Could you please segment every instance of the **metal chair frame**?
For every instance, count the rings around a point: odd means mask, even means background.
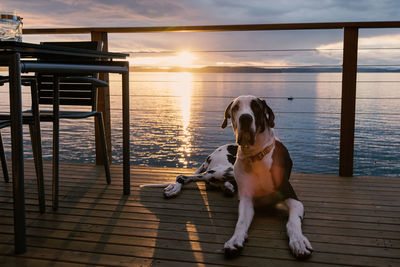
[[[45,201],[44,184],[43,165],[42,156],[41,135],[39,113],[39,106],[38,89],[37,80],[33,77],[24,77],[22,82],[26,85],[30,84],[31,89],[32,109],[32,116],[23,116],[23,124],[29,124],[33,155],[37,180],[37,184],[39,207],[39,211],[44,214],[45,210]],[[9,182],[9,178],[7,164],[5,156],[3,143],[1,133],[0,134],[0,158],[2,165],[3,173],[5,182]],[[0,124],[0,129],[10,126],[10,115],[1,115],[0,118],[2,121]],[[7,77],[2,77],[2,82],[7,82]]]
[[[23,114],[23,124],[29,124],[32,146],[38,182],[39,201],[40,211],[45,212],[42,153],[40,136],[40,121],[53,122],[53,150],[52,154],[53,158],[52,175],[52,204],[53,210],[57,210],[59,205],[59,127],[60,119],[81,119],[91,117],[95,117],[100,135],[100,140],[102,144],[102,152],[105,159],[104,164],[107,184],[111,184],[111,178],[110,171],[104,126],[103,114],[96,110],[97,92],[97,87],[105,87],[109,84],[96,78],[98,74],[86,75],[79,75],[43,73],[36,73],[35,77],[24,78],[22,82],[26,85],[31,84],[32,104],[32,110],[25,111]],[[48,45],[63,46],[88,49],[99,49],[102,43],[99,41],[94,42],[55,42],[43,43]],[[91,111],[60,111],[60,105],[85,106],[91,106]],[[0,158],[3,168],[3,173],[7,173],[4,177],[5,181],[9,181],[7,165],[5,159],[3,146],[0,132]],[[48,57],[39,59],[40,61],[61,62],[75,62],[82,59],[71,57],[58,58]],[[53,104],[53,111],[39,111],[39,104]],[[0,120],[5,120],[3,127],[8,126],[9,115],[0,115]],[[7,77],[0,77],[0,85],[7,81]]]
[[[94,73],[91,75],[73,75],[65,74],[37,73],[36,78],[38,82],[38,94],[39,104],[53,104],[53,111],[40,111],[40,120],[53,122],[53,163],[52,174],[53,178],[52,189],[52,204],[53,210],[57,210],[59,205],[58,194],[59,196],[59,127],[60,119],[79,119],[91,117],[95,117],[99,128],[100,138],[102,145],[102,151],[105,159],[104,164],[107,184],[111,184],[111,178],[110,171],[104,126],[103,114],[96,110],[97,102],[97,88],[108,86],[108,83],[97,79],[98,74]],[[42,44],[97,50],[101,49],[102,42],[97,41],[93,42],[51,42]],[[85,106],[90,106],[92,111],[60,111],[60,105]],[[41,58],[40,61],[53,61],[65,63],[79,61],[82,59],[72,57],[56,58]]]

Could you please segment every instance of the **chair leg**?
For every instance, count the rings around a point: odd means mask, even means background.
[[[0,133],[0,160],[2,165],[2,169],[5,182],[9,182],[9,177],[7,165],[5,154],[3,143],[1,132]]]
[[[106,176],[107,185],[111,183],[110,166],[110,162],[108,156],[108,151],[106,141],[104,126],[103,116],[101,112],[96,114],[96,118],[99,126],[99,131],[102,144],[102,147],[104,159],[104,164]]]
[[[38,127],[34,124],[30,123],[29,126],[30,133],[31,137],[32,148],[35,167],[37,179],[37,185],[39,204],[39,209],[41,213],[45,213],[45,203],[44,182],[42,154],[40,134],[40,128],[38,131]]]
[[[53,175],[52,182],[52,207],[55,212],[58,208],[59,183],[59,79],[56,75],[53,82],[54,86],[53,105],[53,158],[52,177]]]
[[[33,121],[29,123],[29,127],[31,138],[32,148],[35,167],[37,179],[37,184],[39,205],[39,209],[41,213],[45,213],[45,204],[44,181],[43,167],[42,152],[41,140],[40,117],[39,111],[38,88],[36,79],[32,79],[30,82],[31,86],[32,107]]]

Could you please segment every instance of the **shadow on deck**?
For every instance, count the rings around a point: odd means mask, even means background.
[[[304,202],[306,213],[303,229],[315,249],[313,256],[305,262],[296,261],[289,252],[285,230],[285,219],[282,214],[270,212],[257,212],[249,233],[249,239],[240,257],[236,259],[226,260],[220,250],[233,232],[237,215],[237,199],[225,197],[218,191],[206,191],[203,184],[192,184],[176,199],[164,200],[161,188],[139,188],[140,184],[174,181],[178,173],[187,173],[192,170],[166,168],[132,167],[132,191],[129,197],[122,196],[122,166],[112,166],[112,184],[107,186],[102,167],[82,164],[63,163],[60,167],[60,207],[58,212],[51,212],[51,164],[46,164],[46,187],[47,213],[42,215],[38,211],[35,178],[33,164],[27,161],[25,169],[26,173],[27,244],[28,253],[15,257],[13,241],[12,184],[0,182],[0,266],[102,265],[113,266],[190,266],[196,263],[201,265],[250,266],[301,266],[343,265],[376,266],[400,266],[400,178],[374,178],[370,177],[344,178],[328,175],[293,175],[291,181],[299,197]]]

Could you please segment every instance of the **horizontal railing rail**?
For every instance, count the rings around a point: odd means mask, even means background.
[[[215,25],[193,26],[165,26],[143,27],[98,27],[64,28],[47,28],[23,29],[23,34],[82,34],[94,32],[121,33],[144,33],[167,32],[196,32],[219,31],[259,31],[282,30],[311,30],[332,29],[355,28],[400,28],[400,21],[379,21],[375,22],[337,22],[315,23],[299,23],[277,24],[255,24],[233,25]]]
[[[343,49],[332,49],[343,51],[342,77],[341,111],[340,114],[341,121],[340,126],[340,142],[339,175],[344,176],[353,176],[354,146],[355,115],[357,74],[357,66],[358,42],[358,35],[359,29],[400,28],[400,21],[376,21],[374,22],[339,22],[305,23],[269,24],[220,25],[186,26],[163,26],[141,27],[88,27],[66,28],[39,28],[23,29],[23,34],[91,34],[91,40],[102,40],[105,45],[104,50],[108,50],[108,33],[143,33],[176,32],[213,32],[242,31],[270,31],[293,30],[322,30],[343,29],[344,33],[343,38]],[[109,91],[103,89],[99,96],[99,108],[105,115],[107,137],[109,146],[111,145],[110,108]],[[238,51],[205,51],[203,52],[238,52]],[[102,160],[100,155],[96,158],[101,162]],[[268,50],[260,50],[257,52],[268,52]],[[303,51],[315,51],[312,49],[306,49]],[[103,79],[108,80],[108,76],[103,76]],[[379,49],[377,48],[362,48],[365,49]],[[240,52],[248,52],[245,50],[240,50]],[[384,48],[387,49],[399,49],[397,48]],[[164,51],[165,54],[172,51]]]

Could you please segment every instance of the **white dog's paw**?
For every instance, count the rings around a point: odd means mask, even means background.
[[[245,235],[233,235],[230,240],[227,241],[224,245],[224,249],[225,257],[230,258],[238,256],[243,248],[246,237]]]
[[[235,192],[235,188],[231,183],[227,181],[227,182],[224,183],[223,190],[225,196],[229,197],[233,197]]]
[[[291,239],[289,242],[289,246],[294,256],[299,259],[302,259],[310,257],[313,251],[313,249],[308,239],[303,235],[300,235]]]
[[[179,194],[182,188],[182,184],[177,182],[176,183],[172,183],[164,189],[164,197],[169,198],[173,197]]]

